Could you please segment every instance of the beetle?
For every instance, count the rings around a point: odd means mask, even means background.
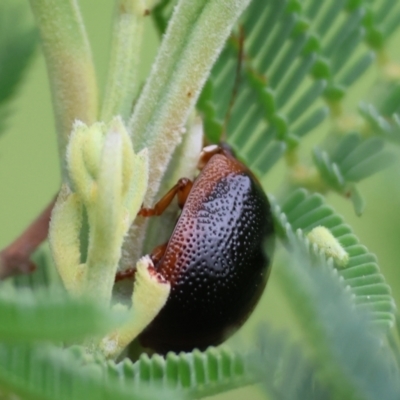
[[[151,255],[155,268],[171,285],[171,291],[166,303],[157,316],[139,336],[141,345],[162,354],[171,351],[190,351],[196,348],[203,350],[209,346],[221,343],[244,323],[256,305],[266,285],[270,270],[270,260],[274,239],[274,229],[269,201],[260,184],[251,171],[237,159],[226,145],[204,147],[199,163],[200,173],[193,182],[183,177],[153,208],[142,208],[138,214],[145,217],[160,215],[176,195],[181,212],[169,241],[155,249]],[[126,278],[121,274],[120,279]]]

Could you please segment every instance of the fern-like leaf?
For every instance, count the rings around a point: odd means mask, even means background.
[[[375,0],[369,2],[367,10],[368,12],[364,20],[364,25],[367,31],[367,35],[366,36],[368,44],[373,48],[382,51],[386,42],[395,31],[400,23],[400,4],[395,0]]]
[[[90,356],[77,356],[74,351],[69,350],[65,351],[58,348],[47,346],[21,346],[0,344],[0,386],[29,400],[55,400],[99,400],[103,399],[124,400],[151,400],[160,398],[156,392],[143,387],[139,388],[134,387],[118,380],[113,375],[108,375],[92,361]],[[165,389],[163,393],[163,399],[180,399],[179,395]]]
[[[127,359],[118,364],[101,362],[100,365],[108,370],[107,373],[116,375],[119,380],[134,387],[143,386],[169,388],[180,392],[187,398],[197,399],[216,394],[261,381],[269,394],[278,393],[284,397],[292,394],[297,397],[287,397],[293,399],[304,399],[327,400],[327,392],[318,380],[316,372],[312,365],[304,357],[299,347],[291,344],[288,336],[273,332],[269,327],[265,326],[260,333],[257,345],[248,351],[234,351],[224,346],[216,348],[211,347],[203,352],[196,350],[190,353],[169,353],[165,358],[158,355],[147,356],[143,355],[134,363]]]
[[[297,318],[300,323],[311,352],[318,367],[320,379],[329,387],[334,398],[353,399],[398,399],[400,394],[400,373],[396,366],[389,348],[371,328],[370,314],[353,307],[353,300],[351,292],[344,290],[342,283],[332,266],[332,262],[327,262],[322,257],[312,266],[310,260],[303,251],[298,252],[298,247],[291,247],[293,257],[281,265],[277,272],[285,292],[290,294],[289,299]]]
[[[362,25],[362,21],[366,13],[366,2],[352,2],[347,0],[331,1],[321,3],[314,0],[304,1],[305,17],[312,22],[312,30],[318,39],[320,56],[316,66],[315,73],[319,76],[324,76],[329,83],[324,95],[329,102],[336,102],[344,96],[347,88],[355,82],[365,71],[374,59],[374,53],[367,48],[364,43],[365,37],[365,30]]]
[[[258,334],[258,345],[259,349],[252,359],[254,363],[256,373],[271,400],[289,399],[292,400],[330,400],[332,397],[328,387],[322,383],[318,377],[318,370],[314,364],[304,356],[304,350],[298,345],[292,344],[287,335],[285,334],[274,332],[264,325]]]
[[[385,117],[379,113],[378,109],[373,105],[362,102],[359,106],[360,113],[368,123],[370,128],[369,129],[372,133],[376,135],[381,135],[385,139],[390,141],[396,144],[400,144],[400,114],[395,113],[390,116]],[[400,107],[400,98],[397,103],[397,107]]]
[[[341,194],[352,199],[355,210],[359,216],[363,210],[363,202],[359,200],[359,194],[355,184],[393,164],[395,160],[395,154],[385,149],[385,142],[382,138],[372,137],[364,139],[357,133],[349,133],[340,139],[336,145],[331,147],[328,151],[323,150],[317,147],[314,150],[314,162],[322,178],[327,186]]]
[[[40,289],[33,291],[29,289],[17,288],[7,283],[3,283],[0,288],[0,313],[1,317],[0,332],[0,341],[15,342],[46,340],[58,341],[63,340],[68,341],[85,338],[89,335],[100,335],[108,332],[123,321],[123,315],[116,314],[86,301],[69,298],[66,294],[55,290]]]
[[[199,100],[198,106],[204,116],[205,130],[211,141],[218,141],[225,130],[233,147],[239,150],[248,165],[263,176],[288,148],[296,145],[299,139],[311,131],[321,123],[329,112],[322,99],[332,106],[343,98],[348,87],[356,81],[374,60],[377,47],[372,46],[372,32],[383,26],[386,17],[395,4],[385,4],[385,10],[371,8],[367,1],[331,0],[323,2],[316,0],[306,0],[302,1],[254,0],[240,21],[245,35],[244,58],[237,98],[230,113],[230,119],[226,124],[225,119],[229,106],[237,71],[239,45],[237,36],[228,44],[217,62]],[[387,32],[382,35],[382,46],[391,33]]]
[[[217,142],[225,129],[232,147],[240,150],[241,155],[250,166],[260,175],[264,175],[284,153],[288,145],[297,141],[296,136],[303,135],[321,122],[327,114],[327,110],[322,103],[318,103],[319,98],[325,90],[326,84],[324,80],[310,78],[316,59],[316,53],[305,50],[310,38],[301,16],[289,1],[271,1],[261,4],[257,0],[252,2],[241,21],[245,37],[244,46],[244,57],[242,71],[239,79],[241,83],[226,126],[224,120],[228,110],[237,71],[238,57],[238,39],[233,39],[222,53],[214,68],[200,99],[198,105],[204,116],[206,134],[213,140]],[[300,89],[295,101],[289,101],[296,89]]]
[[[322,250],[311,244],[306,237],[307,233],[317,226],[327,227],[350,257],[345,268],[337,268],[336,272],[353,295],[355,304],[358,309],[366,309],[370,311],[375,325],[385,332],[394,324],[395,303],[389,287],[379,269],[375,255],[369,252],[367,248],[361,244],[350,228],[343,220],[330,206],[326,205],[323,197],[318,194],[310,194],[302,189],[298,189],[278,203],[274,203],[273,211],[282,237],[292,245],[300,243],[311,258],[315,257],[322,261],[327,258]]]
[[[169,388],[179,391],[189,398],[199,398],[212,395],[256,382],[256,379],[249,363],[251,357],[224,347],[216,348],[212,347],[203,352],[196,350],[190,353],[168,353],[165,358],[159,355],[148,356],[144,354],[134,364],[128,358],[118,364],[111,362],[101,364],[111,373],[116,375],[120,381],[133,387],[139,387],[143,386]]]
[[[373,101],[378,110],[381,115],[385,118],[391,118],[393,114],[400,115],[400,87],[399,83],[393,82],[388,82],[387,85],[380,85],[380,89],[384,92],[380,99],[379,97],[379,102]]]

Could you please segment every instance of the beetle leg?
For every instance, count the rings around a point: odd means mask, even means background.
[[[164,254],[168,244],[169,243],[165,243],[165,244],[155,247],[153,251],[151,252],[150,257],[154,265],[156,265],[161,259]],[[127,279],[133,279],[135,275],[136,271],[136,267],[130,267],[132,268],[128,268],[123,271],[118,271],[116,274],[115,278],[115,282],[118,282]]]
[[[186,178],[181,178],[167,193],[167,194],[158,201],[153,208],[143,208],[139,211],[138,215],[145,217],[158,216],[162,214],[172,201],[176,194],[177,195],[179,208],[182,208],[190,191],[194,182]]]
[[[135,267],[127,268],[127,269],[123,271],[118,271],[115,276],[115,282],[118,282],[123,280],[132,278],[133,279],[135,275],[136,269]]]
[[[150,255],[150,257],[153,262],[154,266],[160,261],[164,254],[166,250],[168,243],[164,243],[163,245],[160,245],[154,248]]]

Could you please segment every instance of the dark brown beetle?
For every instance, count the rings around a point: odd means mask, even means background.
[[[268,279],[274,229],[269,202],[258,181],[249,169],[235,158],[226,146],[210,146],[204,149],[199,164],[201,171],[193,183],[187,179],[182,179],[151,209],[142,209],[138,215],[147,216],[160,215],[176,195],[182,211],[168,243],[155,249],[151,255],[156,270],[171,283],[171,292],[165,305],[153,321],[139,336],[140,344],[161,353],[169,351],[189,351],[195,348],[201,349],[221,343],[244,323],[259,300]]]

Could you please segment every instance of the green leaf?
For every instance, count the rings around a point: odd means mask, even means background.
[[[252,356],[237,352],[224,347],[215,348],[211,347],[203,352],[195,350],[191,353],[181,353],[177,354],[170,352],[165,358],[156,354],[150,357],[145,354],[141,355],[140,359],[133,364],[128,358],[118,364],[111,362],[101,364],[119,378],[120,382],[137,388],[150,387],[180,390],[187,398],[201,398],[253,383],[257,380],[249,363]]]
[[[346,135],[329,153],[318,148],[314,148],[314,161],[323,178],[327,180],[333,187],[336,190],[344,189],[347,183],[359,182],[364,179],[392,165],[395,160],[394,154],[384,149],[385,142],[381,139],[376,137],[366,139],[362,139],[359,134],[355,133]],[[335,180],[336,184],[332,184]]]
[[[365,202],[361,194],[355,186],[353,186],[350,190],[350,198],[353,204],[354,209],[357,216],[361,216],[365,208]]]
[[[4,127],[4,123],[8,113],[5,107],[10,99],[15,93],[19,83],[32,58],[37,42],[37,32],[26,20],[26,8],[9,0],[3,0],[0,5],[0,132]]]
[[[332,162],[327,152],[323,151],[318,148],[315,148],[313,154],[313,159],[316,166],[321,176],[326,183],[333,189],[340,193],[344,192],[346,183],[340,169],[337,164]]]
[[[225,133],[228,141],[234,149],[239,150],[246,163],[262,176],[272,165],[264,167],[263,163],[272,164],[266,156],[273,153],[266,148],[278,145],[290,148],[297,145],[295,137],[300,138],[318,126],[328,114],[328,108],[322,103],[324,98],[331,107],[344,97],[348,88],[358,79],[375,59],[375,53],[368,48],[364,19],[370,9],[367,3],[359,2],[351,7],[348,0],[329,0],[322,3],[314,0],[301,2],[270,0],[266,1],[254,0],[240,20],[240,26],[244,34],[244,43],[242,64],[238,78],[240,33],[236,33],[228,43],[214,67],[198,103],[198,108],[203,115],[206,134],[211,141],[219,142]],[[276,153],[274,163],[283,155],[283,151]],[[237,95],[232,104],[232,94],[237,91]],[[236,81],[241,83],[234,89]]]
[[[2,321],[0,325],[0,341],[15,342],[25,342],[41,340],[64,341],[72,341],[85,338],[90,335],[98,336],[108,332],[124,321],[122,314],[116,314],[87,301],[69,298],[65,292],[55,289],[38,289],[34,291],[24,288],[15,288],[10,282],[5,282],[0,287],[0,313]]]
[[[383,137],[383,138],[396,144],[400,144],[400,116],[396,113],[386,116],[381,115],[374,105],[363,102],[359,103],[359,112],[367,122],[369,124],[370,130],[374,135],[379,135]],[[400,108],[400,99],[394,99],[387,95],[387,100],[397,106],[393,107],[396,109]],[[399,93],[400,96],[400,90]]]
[[[278,269],[279,278],[303,330],[304,335],[314,359],[317,364],[322,382],[328,386],[334,398],[353,399],[398,399],[400,394],[400,370],[396,370],[390,349],[371,328],[371,322],[367,313],[353,307],[353,299],[349,291],[345,290],[339,276],[335,274],[331,263],[321,260],[311,265],[310,260],[305,257],[303,252],[298,252],[295,248],[291,248],[292,257]]]
[[[389,82],[387,85],[381,85],[381,89],[383,87],[384,94],[383,94],[382,98],[378,104],[378,109],[380,114],[384,117],[390,117],[395,113],[399,114],[400,108],[400,85],[397,83]]]
[[[395,154],[385,148],[385,142],[383,138],[376,137],[362,138],[360,134],[356,133],[349,133],[342,137],[335,144],[329,143],[329,152],[316,147],[313,153],[313,160],[323,180],[330,188],[347,197],[350,197],[353,202],[357,215],[362,212],[364,204],[362,198],[354,184],[359,182],[380,171],[392,165],[396,159]]]
[[[75,350],[63,350],[49,346],[20,346],[0,344],[0,386],[19,395],[26,400],[55,400],[105,400],[109,399],[118,400],[145,400],[160,399],[159,394],[154,390],[149,390],[143,386],[139,388],[118,380],[113,374],[108,374],[94,363],[90,355],[81,354],[77,355]],[[180,399],[180,395],[164,388],[163,393],[163,399]]]
[[[259,1],[253,1],[241,20],[244,33],[244,57],[238,95],[234,102],[226,128],[229,142],[236,148],[240,149],[246,161],[255,161],[264,159],[257,151],[265,148],[266,142],[272,146],[277,138],[281,140],[290,135],[289,127],[305,117],[325,89],[324,81],[313,81],[306,78],[315,62],[315,54],[300,54],[307,43],[308,35],[301,30],[297,31],[297,25],[302,19],[290,6],[289,2],[270,1],[261,5]],[[211,120],[223,121],[230,101],[238,63],[238,38],[230,42],[213,69],[209,82],[209,89],[208,99],[203,98],[199,106],[205,116],[206,124]],[[295,96],[297,101],[287,101],[292,97],[298,87],[302,87],[300,93]],[[208,111],[203,105],[208,104]]]
[[[158,355],[142,355],[139,360],[134,363],[127,359],[118,364],[113,362],[101,363],[102,367],[107,369],[118,378],[120,382],[129,383],[137,388],[143,387],[170,388],[181,391],[185,398],[201,398],[214,395],[246,385],[258,382],[262,383],[269,394],[278,392],[282,397],[277,398],[328,400],[328,397],[321,397],[322,393],[327,396],[326,391],[317,379],[316,372],[313,365],[304,357],[299,346],[292,345],[287,335],[274,332],[265,325],[260,333],[256,346],[245,352],[241,350],[234,351],[224,346],[216,348],[211,347],[203,352],[195,350],[191,353],[168,353],[166,358]]]
[[[367,248],[361,244],[348,225],[343,220],[330,206],[326,205],[323,197],[318,194],[310,194],[303,189],[298,189],[288,195],[278,203],[274,202],[273,210],[279,231],[284,241],[290,245],[295,244],[302,247],[308,258],[322,261],[327,259],[323,251],[310,243],[306,237],[307,233],[317,226],[323,226],[327,228],[348,254],[349,260],[345,268],[339,268],[334,271],[343,281],[343,285],[353,294],[355,307],[359,309],[366,309],[370,311],[374,325],[385,333],[394,323],[395,302],[391,294],[391,290],[380,271],[375,255],[369,252]]]
[[[259,175],[265,175],[281,157],[286,149],[298,145],[299,139],[314,129],[327,117],[328,109],[321,101],[324,97],[329,106],[333,106],[345,96],[348,88],[362,75],[375,59],[375,51],[380,49],[371,42],[371,35],[386,25],[391,18],[399,14],[399,7],[392,1],[375,1],[372,7],[367,1],[329,0],[322,3],[315,0],[302,1],[254,0],[240,20],[240,27],[244,34],[243,58],[239,69],[240,32],[236,32],[226,46],[214,67],[197,105],[204,118],[205,133],[212,142],[219,142],[224,135],[235,150],[239,151],[245,162]],[[330,186],[339,191],[354,196],[339,171],[322,157],[319,163]],[[351,182],[364,178],[379,170],[388,159],[383,155],[367,162],[358,169],[351,171]],[[164,11],[163,23],[173,2],[165,1],[159,5],[159,12]],[[385,44],[390,35],[388,31],[382,35],[381,45]]]
[[[274,332],[267,326],[263,326],[258,335],[258,348],[252,358],[256,372],[267,394],[269,399],[274,400],[288,399],[293,400],[330,400],[332,397],[328,387],[322,383],[318,376],[318,370],[317,365],[305,357],[303,348],[296,344],[292,344],[287,334],[280,332]]]
[[[370,11],[363,22],[367,30],[367,36],[369,45],[374,48],[382,49],[389,38],[394,33],[400,22],[400,8],[399,3],[395,0],[382,0],[378,1],[369,2]]]

